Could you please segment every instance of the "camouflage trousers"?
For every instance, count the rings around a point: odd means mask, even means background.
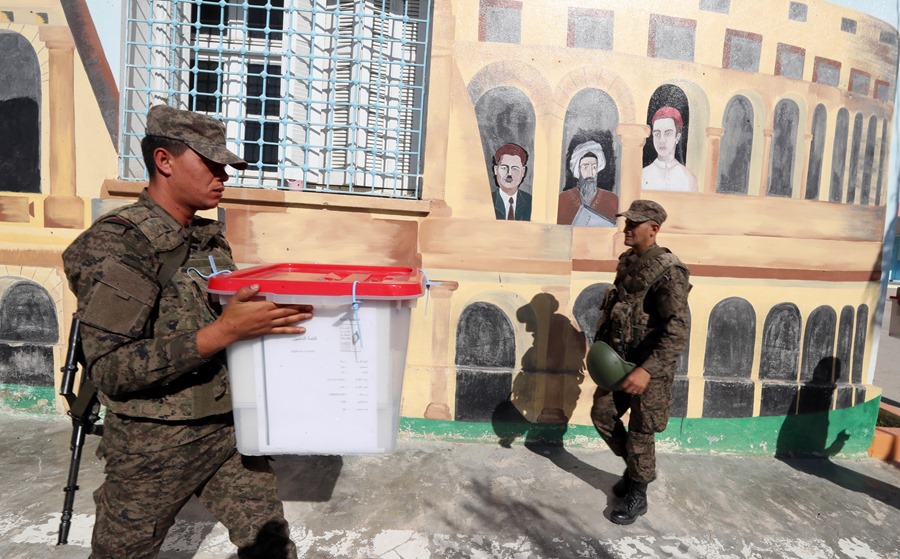
[[[283,514],[283,506],[276,493],[276,479],[266,457],[242,456],[236,449],[233,425],[226,425],[195,441],[172,448],[140,454],[128,454],[109,447],[102,448],[107,479],[95,493],[96,519],[93,533],[91,559],[141,559],[157,557],[166,535],[177,515],[193,494],[205,508],[228,529],[230,539],[238,548],[238,557],[242,559],[296,559],[297,553]]]
[[[672,377],[652,379],[643,395],[631,395],[621,391],[611,392],[598,387],[595,393],[591,413],[592,422],[600,435],[615,454],[624,458],[626,462],[628,475],[634,482],[647,483],[654,481],[656,474],[655,433],[663,431],[667,425],[672,396]],[[629,409],[628,430],[623,424],[622,417]]]

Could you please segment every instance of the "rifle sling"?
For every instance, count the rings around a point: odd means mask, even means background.
[[[158,254],[163,263],[158,273],[157,278],[158,283],[161,289],[166,286],[173,276],[186,260],[190,249],[190,243],[187,239],[186,241],[173,250]]]

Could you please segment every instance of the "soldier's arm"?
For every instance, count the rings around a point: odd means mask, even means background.
[[[680,267],[674,267],[658,280],[648,295],[663,324],[661,336],[642,365],[653,377],[664,376],[666,367],[672,367],[688,342],[689,332],[689,321],[688,296],[690,289],[689,276],[686,270]]]
[[[65,271],[71,286],[78,299],[78,314],[82,321],[82,343],[91,378],[100,391],[110,396],[123,395],[166,384],[185,374],[195,371],[204,361],[197,348],[196,331],[172,332],[162,337],[152,337],[151,328],[146,326],[155,311],[159,289],[152,249],[134,230],[112,223],[99,225],[73,243],[64,254]]]

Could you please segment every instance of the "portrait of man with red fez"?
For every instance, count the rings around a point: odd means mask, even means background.
[[[694,192],[698,190],[696,176],[675,157],[677,147],[682,138],[682,132],[684,125],[681,113],[678,109],[670,106],[665,106],[658,109],[651,119],[651,138],[658,157],[642,170],[642,190],[660,190],[684,192]]]

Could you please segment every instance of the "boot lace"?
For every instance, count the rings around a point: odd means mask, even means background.
[[[640,501],[638,493],[635,491],[629,491],[623,500],[624,505],[629,511],[637,507]]]

